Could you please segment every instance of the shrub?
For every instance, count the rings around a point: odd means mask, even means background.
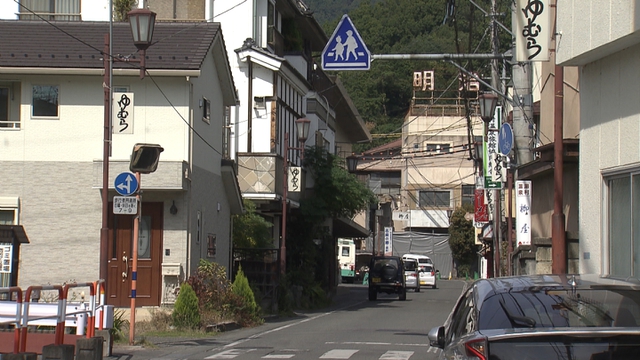
[[[240,267],[236,275],[232,288],[234,298],[231,304],[237,322],[242,326],[252,326],[260,324],[264,321],[260,316],[260,308],[255,300],[255,296],[250,286],[247,278]]]
[[[237,274],[232,286],[232,290],[234,294],[241,297],[244,301],[244,306],[247,311],[252,314],[255,314],[258,308],[253,292],[250,286],[247,278],[244,274],[241,267],[239,267]]]
[[[183,283],[176,301],[172,315],[173,323],[175,327],[194,329],[200,327],[200,320],[199,303],[198,298],[192,287],[187,283]]]

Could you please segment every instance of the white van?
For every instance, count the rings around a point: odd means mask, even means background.
[[[435,266],[432,261],[431,258],[425,255],[415,254],[404,254],[402,257],[403,260],[409,259],[413,259],[417,261],[419,266],[420,272],[419,277],[420,281],[420,285],[430,286],[435,289],[437,288],[435,272],[436,272]]]
[[[356,249],[354,241],[349,239],[344,239],[338,238],[338,262],[340,269],[340,274],[343,282],[353,283],[355,278],[356,272],[355,266],[356,258]]]

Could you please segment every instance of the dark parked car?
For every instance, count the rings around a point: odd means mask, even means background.
[[[400,300],[406,300],[406,290],[403,261],[400,257],[394,256],[376,256],[371,259],[369,266],[369,272],[368,283],[369,281],[368,296],[369,300],[373,301],[377,299],[377,294],[383,292],[390,294],[394,293],[398,294]]]
[[[584,359],[589,360],[612,359],[640,359],[640,282],[618,280],[591,275],[535,275],[476,280],[463,292],[444,325],[431,330],[428,335],[431,346],[442,348],[440,359],[543,359],[547,360],[564,359]]]

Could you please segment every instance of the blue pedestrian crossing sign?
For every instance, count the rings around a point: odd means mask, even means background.
[[[339,23],[330,39],[327,43],[322,53],[322,70],[342,71],[347,70],[369,70],[371,62],[371,55],[365,44],[349,17],[345,13]]]

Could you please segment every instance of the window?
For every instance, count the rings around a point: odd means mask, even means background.
[[[223,148],[223,159],[231,159],[231,137],[232,133],[231,114],[231,109],[229,106],[225,106],[224,111],[224,124],[222,133],[223,139],[222,138]]]
[[[58,117],[59,113],[58,94],[58,86],[46,85],[34,85],[32,95],[32,117]]]
[[[216,255],[216,235],[214,234],[209,233],[207,236],[207,256],[210,257],[215,257]]]
[[[419,192],[419,205],[421,208],[428,207],[450,207],[450,202],[451,192],[448,190],[424,190]]]
[[[461,201],[462,205],[469,204],[473,206],[474,206],[475,186],[476,185],[462,185],[462,197]]]
[[[9,87],[0,87],[0,127],[12,127],[8,120],[9,120]]]
[[[276,16],[275,5],[272,1],[268,1],[267,16],[267,43],[269,44],[273,44],[275,35],[274,33],[276,25]]]
[[[342,249],[342,255],[340,256],[346,257],[350,256],[349,255],[350,250],[348,246],[343,246]]]
[[[46,20],[81,21],[80,6],[80,0],[20,0],[19,20],[40,20],[41,17]]]
[[[609,252],[609,271],[611,275],[623,277],[632,276],[636,277],[640,276],[640,239],[640,216],[640,172],[621,175],[606,179],[607,207],[607,233]]]
[[[210,123],[211,109],[211,104],[209,99],[203,97],[203,116],[202,118],[204,122]]]
[[[19,199],[16,197],[0,197],[0,225],[18,225],[18,216]],[[3,253],[0,257],[3,261],[0,264],[0,287],[6,287],[10,286],[11,280],[11,273],[12,245],[9,243],[4,243],[0,242],[0,253]]]
[[[451,144],[430,143],[426,143],[425,145],[425,149],[427,152],[434,153],[448,153],[452,152]]]

